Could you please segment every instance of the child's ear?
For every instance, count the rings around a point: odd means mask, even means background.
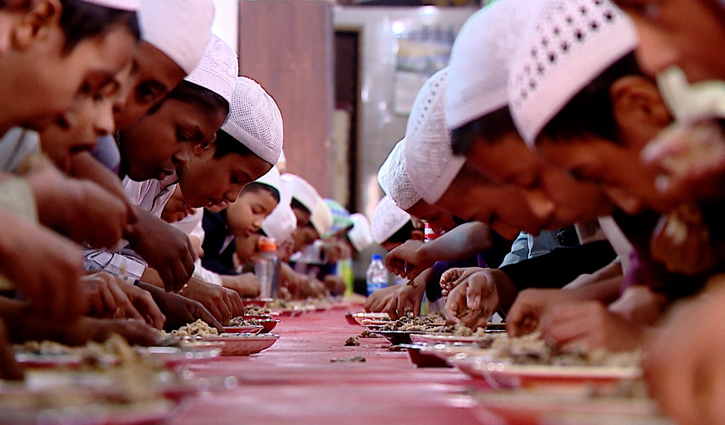
[[[612,103],[613,113],[623,143],[645,143],[652,139],[665,127],[671,122],[672,118],[661,96],[656,83],[642,76],[626,76],[615,81],[610,88],[610,95]]]
[[[19,50],[23,50],[29,47],[33,42],[47,38],[50,33],[50,29],[59,24],[62,11],[62,6],[59,0],[40,0],[33,3],[31,9],[20,18],[15,24],[11,33],[11,42],[13,47]]]

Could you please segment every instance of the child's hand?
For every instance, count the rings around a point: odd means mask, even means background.
[[[450,292],[447,298],[445,306],[445,315],[450,323],[461,323],[473,329],[487,326],[487,319],[499,308],[499,296],[494,277],[490,270],[483,269],[461,280]]]
[[[81,285],[88,303],[88,307],[85,314],[92,317],[101,318],[119,318],[123,317],[132,319],[143,320],[143,318],[133,306],[124,292],[116,281],[116,277],[108,273],[102,272],[97,272],[86,275],[81,278]],[[122,282],[123,286],[128,284]]]
[[[393,294],[398,290],[397,286],[388,286],[390,287],[383,288],[376,290],[371,294],[367,298],[365,303],[364,308],[366,312],[374,312],[376,313],[384,311],[386,305],[385,301],[388,295]]]
[[[192,278],[183,290],[181,294],[189,298],[199,302],[207,308],[216,319],[222,323],[228,323],[230,319],[243,315],[243,306],[241,298],[235,291],[205,282],[197,278]]]
[[[75,241],[81,243],[85,242],[94,247],[114,247],[121,238],[129,217],[129,209],[125,199],[114,195],[92,182],[67,178],[49,162],[43,162],[32,169],[27,175],[27,180],[35,195],[39,219],[41,223],[60,232]]]
[[[259,296],[261,288],[258,280],[254,273],[245,273],[238,275],[226,275],[222,277],[223,286],[236,292],[242,297],[249,297],[253,298]]]
[[[0,380],[17,380],[19,381],[24,379],[24,372],[15,359],[14,351],[12,347],[11,342],[7,334],[4,323],[0,320]]]
[[[561,304],[552,309],[550,313],[544,316],[539,329],[547,342],[561,347],[566,351],[581,349],[590,350],[601,348],[611,352],[624,351],[629,351],[639,348],[642,343],[643,330],[639,324],[631,323],[608,311],[602,303],[595,301],[586,301]]]
[[[573,291],[566,291],[558,289],[525,289],[518,294],[506,318],[506,327],[508,332],[511,337],[518,337],[535,332],[539,326],[539,322],[542,316],[551,308],[557,305],[568,301]]]
[[[648,144],[642,152],[642,158],[645,163],[658,167],[659,173],[656,182],[658,189],[669,198],[685,202],[691,202],[703,198],[716,198],[723,195],[722,183],[725,178],[725,136],[721,127],[714,120],[688,123],[677,123],[661,132],[659,136]]]
[[[447,296],[449,292],[461,282],[465,280],[472,275],[485,269],[482,268],[474,267],[468,268],[453,268],[446,271],[441,275],[440,285],[443,290],[443,296]]]
[[[423,271],[432,266],[433,262],[427,261],[421,261],[418,254],[420,249],[423,245],[423,241],[413,240],[409,240],[388,253],[385,260],[387,268],[394,274],[412,280],[416,277]]]
[[[160,338],[158,332],[142,321],[119,319],[98,319],[86,317],[82,317],[75,322],[65,333],[65,338],[62,342],[68,345],[75,346],[84,345],[90,341],[103,342],[109,338],[112,334],[117,334],[124,338],[130,344],[135,345],[148,346],[157,344]]]
[[[383,298],[381,311],[387,312],[391,319],[396,320],[410,311],[417,318],[420,314],[423,294],[425,293],[426,286],[426,282],[432,271],[426,271],[410,282],[393,286],[395,290],[388,294]]]
[[[138,210],[138,219],[126,236],[134,250],[148,263],[150,267],[156,270],[161,278],[167,291],[178,291],[188,282],[192,275],[194,268],[194,254],[192,245],[187,234],[145,211]]]
[[[659,403],[664,412],[674,419],[676,423],[683,425],[718,425],[725,424],[725,405],[722,400],[725,389],[725,365],[722,360],[725,355],[725,328],[722,324],[725,320],[725,292],[719,291],[675,309],[662,328],[655,333],[648,344],[645,360],[645,378],[649,386],[650,393]]]
[[[79,281],[83,270],[82,253],[76,245],[52,232],[27,220],[0,211],[0,219],[4,225],[0,237],[0,270],[28,300],[33,311],[40,316],[65,322],[81,315],[86,306],[86,301],[82,294]]]
[[[650,253],[652,258],[664,264],[668,271],[675,273],[684,273],[690,275],[701,273],[713,267],[717,260],[709,229],[699,208],[695,205],[681,205],[661,217],[653,233],[650,243]]]
[[[162,329],[166,321],[166,318],[153,298],[149,291],[140,288],[122,281],[117,277],[116,282],[127,297],[129,301],[145,322],[157,329]]]
[[[223,332],[223,328],[221,324],[202,304],[198,302],[177,294],[166,292],[162,289],[146,283],[140,283],[139,288],[149,292],[166,318],[164,325],[164,329],[168,331],[174,330],[187,324],[192,323],[199,319],[216,328],[219,332]]]

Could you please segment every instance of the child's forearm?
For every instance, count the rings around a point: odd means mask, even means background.
[[[490,249],[492,244],[489,227],[483,223],[475,222],[471,222],[459,226],[435,240],[423,245],[419,250],[418,256],[421,260],[421,264],[431,264],[437,261],[454,261],[468,258],[486,251]]]

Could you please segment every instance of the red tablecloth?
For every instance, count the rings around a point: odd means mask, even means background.
[[[274,330],[282,336],[273,347],[261,353],[247,357],[226,357],[190,368],[197,376],[216,375],[230,375],[239,378],[239,387],[229,391],[204,394],[185,401],[171,420],[173,425],[196,424],[222,425],[227,424],[343,424],[348,425],[393,424],[397,425],[416,424],[479,424],[471,409],[471,399],[467,394],[474,383],[464,374],[454,369],[434,368],[419,369],[410,363],[405,352],[388,352],[389,343],[383,339],[362,339],[359,347],[344,347],[345,339],[359,334],[364,328],[347,324],[342,310],[306,314],[293,318],[285,318]],[[356,355],[365,356],[365,363],[331,363],[332,358],[347,358]]]

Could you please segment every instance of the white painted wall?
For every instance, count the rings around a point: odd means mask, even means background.
[[[212,32],[223,40],[233,48],[235,52],[239,53],[238,46],[239,37],[238,32],[239,0],[213,0],[216,10],[215,18],[212,25]]]

